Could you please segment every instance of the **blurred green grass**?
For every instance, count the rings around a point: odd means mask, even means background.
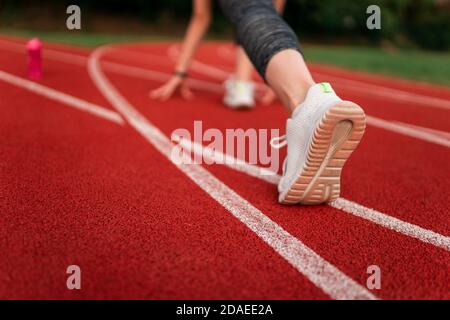
[[[17,37],[25,38],[38,37],[44,41],[64,43],[66,44],[89,47],[94,47],[111,43],[129,42],[148,41],[158,41],[169,40],[169,37],[161,36],[134,35],[118,34],[89,33],[87,32],[56,32],[17,30],[0,30],[0,34],[4,34]]]
[[[414,80],[446,85],[450,85],[450,53],[442,53],[414,50],[403,50],[399,49],[386,51],[380,48],[348,46],[317,46],[313,45],[309,46],[304,45],[305,56],[308,61],[315,62],[379,74],[393,76],[401,77]]]
[[[379,74],[400,77],[408,79],[450,86],[450,53],[446,52],[441,53],[415,50],[393,49],[385,50],[381,48],[373,47],[349,46],[324,46],[312,44],[304,45],[305,56],[308,61]],[[46,41],[57,42],[80,46],[93,47],[110,43],[124,42],[145,41],[179,40],[179,39],[161,36],[132,35],[88,33],[46,32],[0,30],[0,33],[8,34],[14,36],[27,38],[37,36]]]

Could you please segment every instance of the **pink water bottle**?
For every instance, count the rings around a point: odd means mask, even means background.
[[[38,38],[34,38],[27,42],[28,60],[28,77],[34,79],[39,79],[42,75],[42,43]]]

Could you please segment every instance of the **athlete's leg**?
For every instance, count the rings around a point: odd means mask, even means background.
[[[225,82],[225,93],[223,101],[226,106],[233,109],[242,109],[253,108],[255,104],[254,94],[255,88],[254,84],[252,80],[253,67],[244,50],[239,46],[236,53],[236,62],[235,71],[232,77]]]
[[[259,73],[274,90],[283,104],[291,111],[303,101],[307,90],[315,83],[302,57],[297,37],[290,27],[280,18],[271,0],[248,0],[244,1],[234,0],[221,0],[222,6],[226,14],[236,27],[238,41],[243,47]]]
[[[243,81],[252,81],[253,66],[247,55],[244,50],[241,46],[239,46],[236,53],[236,63],[235,72],[234,76],[236,80]]]
[[[237,50],[236,61],[236,65],[235,70],[234,77],[236,81],[251,82],[253,73],[253,66],[251,62],[243,49],[240,45]],[[270,87],[266,87],[265,92],[261,95],[259,99],[262,104],[267,105],[271,103],[276,99],[276,95]],[[287,0],[272,0],[274,6],[278,14],[282,15]],[[273,76],[276,77],[276,75]]]
[[[291,118],[287,120],[286,131],[287,156],[283,168],[283,176],[278,186],[280,202],[286,204],[318,204],[336,199],[340,192],[340,176],[343,165],[362,137],[365,126],[364,112],[356,104],[340,99],[328,83],[315,84],[302,56],[296,35],[278,15],[271,0],[221,0],[224,11],[235,26],[238,40],[243,47],[259,73],[275,91],[284,105],[292,111]]]
[[[314,85],[315,83],[305,63],[302,55],[296,50],[288,49],[276,53],[269,62],[266,71],[266,80],[275,92],[281,101],[291,112],[303,102],[310,87]]]

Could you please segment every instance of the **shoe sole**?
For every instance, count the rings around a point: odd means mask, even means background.
[[[296,180],[280,200],[280,203],[290,205],[298,204],[309,205],[315,205],[333,201],[339,197],[340,193],[340,180],[342,169],[348,159],[361,140],[365,130],[366,122],[364,111],[356,104],[348,101],[344,101],[337,104],[326,111],[319,124],[316,128],[311,142],[308,149],[307,159]]]

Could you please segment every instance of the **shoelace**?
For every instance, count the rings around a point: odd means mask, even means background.
[[[271,139],[270,142],[271,147],[275,148],[276,149],[280,149],[287,145],[286,135],[281,136],[277,137]]]

